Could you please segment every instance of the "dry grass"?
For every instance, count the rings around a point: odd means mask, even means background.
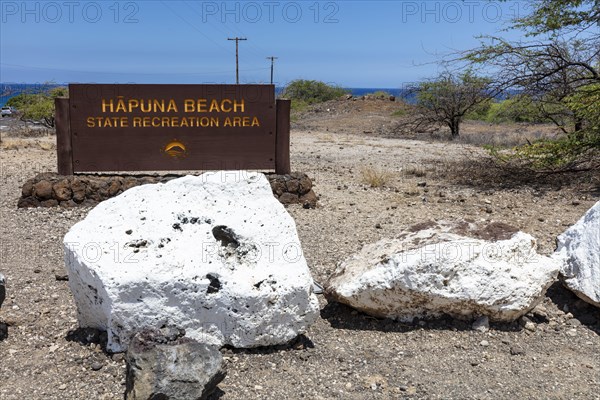
[[[320,144],[325,143],[335,143],[335,139],[333,135],[328,133],[326,134],[322,134],[318,135],[318,140],[314,142]]]
[[[56,144],[52,142],[47,142],[41,141],[37,143],[42,150],[52,150],[56,149]]]
[[[491,124],[478,121],[467,121],[462,124],[460,137],[454,140],[458,143],[467,144],[478,146],[491,146],[503,148],[510,148],[543,139],[555,139],[560,133],[559,129],[553,125],[549,124],[527,124],[523,123],[505,124]],[[450,134],[448,130],[444,128],[431,134],[430,139],[446,141],[450,139]]]
[[[33,138],[42,137],[52,135],[56,132],[52,129],[39,125],[23,124],[25,125],[18,125],[11,127],[11,136],[17,137],[28,138]]]
[[[408,111],[405,109],[401,109],[394,111],[391,115],[391,116],[396,117],[404,117],[408,115]]]
[[[551,124],[528,124],[524,123],[502,124],[492,124],[479,121],[466,121],[461,124],[461,129],[460,136],[452,141],[450,131],[445,127],[434,126],[422,127],[420,131],[415,130],[411,125],[403,121],[401,124],[393,125],[394,136],[420,140],[448,142],[472,145],[481,147],[484,146],[491,146],[499,148],[511,148],[544,139],[557,139],[562,133],[557,127]]]
[[[392,180],[394,176],[394,173],[386,169],[369,166],[362,169],[361,171],[362,181],[366,184],[373,188],[379,188],[387,186]]]
[[[475,187],[482,190],[514,189],[523,187],[541,191],[553,190],[554,191],[564,187],[580,187],[583,192],[589,190],[597,197],[600,193],[600,169],[594,168],[587,170],[583,169],[578,171],[564,171],[552,173],[547,173],[534,170],[523,164],[502,162],[489,155],[480,154],[474,155],[453,159],[438,160],[432,173],[435,177],[460,186]]]
[[[406,167],[402,169],[402,171],[405,176],[426,177],[427,175],[427,169],[421,166],[410,165]]]
[[[47,151],[51,150],[56,149],[56,145],[53,141],[37,140],[18,138],[5,138],[0,142],[0,146],[3,150],[12,151],[30,148],[38,148]]]

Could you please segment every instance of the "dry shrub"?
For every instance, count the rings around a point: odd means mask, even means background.
[[[369,166],[362,169],[361,173],[363,182],[373,188],[379,188],[387,186],[393,178],[394,174],[390,171],[385,169],[373,167]]]
[[[426,140],[467,144],[478,146],[492,146],[500,148],[511,148],[515,146],[522,145],[539,140],[555,139],[561,136],[561,134],[557,127],[551,124],[535,124],[529,123],[495,124],[487,123],[479,121],[465,121],[461,126],[460,136],[451,141],[450,131],[446,127],[434,126],[414,126],[414,124],[403,122],[402,126],[392,129],[396,137],[400,136],[413,138],[417,140]]]
[[[554,138],[556,135],[550,135],[542,131],[531,130],[526,133],[513,130],[508,130],[500,132],[485,132],[466,134],[461,136],[457,141],[461,143],[482,146],[491,146],[503,148],[510,148],[516,146],[522,145],[529,142],[533,142],[542,139]]]
[[[42,137],[47,136],[54,135],[55,133],[54,129],[50,129],[41,125],[23,124],[25,125],[18,125],[11,128],[11,136],[17,137],[30,138]]]
[[[23,148],[23,146],[20,142],[20,141],[13,139],[3,139],[1,143],[1,148],[4,150],[18,150],[19,148]]]
[[[42,150],[52,150],[56,149],[56,144],[52,142],[43,142],[41,141],[37,143]]]
[[[46,151],[56,149],[56,144],[50,141],[33,140],[29,139],[15,138],[3,138],[0,144],[0,148],[7,151],[34,148],[38,148]]]
[[[552,173],[536,171],[523,164],[502,162],[491,156],[480,155],[455,159],[437,160],[435,176],[445,180],[450,183],[486,190],[526,188],[532,188],[538,190],[556,190],[562,187],[569,187],[580,186],[589,188],[581,190],[592,190],[600,194],[600,169],[594,168],[566,171]]]
[[[333,135],[329,134],[323,134],[318,136],[318,140],[314,142],[317,143],[335,143],[335,139],[334,139]]]
[[[427,169],[421,166],[410,165],[404,168],[403,169],[403,173],[405,176],[426,177],[427,175]]]
[[[510,148],[521,145],[540,140],[554,139],[560,136],[561,134],[557,127],[551,124],[511,123],[513,124],[493,124],[476,121],[466,121],[462,126],[460,136],[453,141],[457,143],[468,144],[478,146],[492,146],[500,148]],[[431,139],[444,141],[449,139],[449,133],[444,129],[431,135]]]

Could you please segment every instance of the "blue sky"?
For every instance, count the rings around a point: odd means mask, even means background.
[[[394,88],[435,75],[438,69],[434,62],[443,54],[477,45],[476,35],[499,33],[514,16],[527,14],[528,1],[406,1],[131,1],[2,1],[0,5],[0,82],[32,83],[53,82],[138,83],[235,83],[235,45],[228,37],[247,37],[247,41],[240,42],[240,83],[269,83],[270,63],[265,57],[276,56],[274,82],[280,87],[293,79],[315,79],[348,87],[371,87]],[[517,33],[501,35],[515,38]]]

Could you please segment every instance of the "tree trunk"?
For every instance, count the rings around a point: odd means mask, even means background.
[[[449,125],[451,132],[451,138],[452,140],[456,139],[459,135],[460,128],[459,127],[460,121],[458,120],[454,120],[450,121]]]
[[[584,122],[582,118],[575,117],[574,124],[574,131],[569,135],[573,138],[580,140],[584,138],[585,134],[583,130],[584,126]]]
[[[54,128],[55,122],[55,121],[54,117],[44,117],[43,120],[42,124],[47,127],[50,128]]]

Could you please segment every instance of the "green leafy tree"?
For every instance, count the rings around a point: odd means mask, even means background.
[[[505,91],[516,90],[534,100],[541,114],[545,114],[547,119],[554,121],[566,134],[570,130],[576,130],[580,128],[581,119],[574,111],[568,107],[564,100],[582,86],[598,81],[598,72],[594,64],[598,56],[598,48],[592,48],[590,43],[575,40],[570,42],[555,39],[551,42],[545,43],[511,43],[498,38],[492,38],[492,44],[488,43],[468,53],[465,58],[475,63],[484,65],[498,71],[495,75],[493,86],[499,91]],[[565,126],[566,119],[570,119],[570,127]]]
[[[35,122],[51,128],[55,127],[55,112],[54,99],[58,97],[64,97],[68,96],[68,89],[65,87],[48,87],[37,93],[22,93],[9,99],[6,104],[15,108],[19,111],[22,120]]]
[[[548,116],[549,114],[558,115],[565,112],[565,106],[559,105],[555,110],[544,103],[541,104],[526,94],[517,94],[509,98],[501,101],[492,101],[484,115],[478,114],[471,119],[477,119],[496,124],[509,123],[551,123],[552,121]]]
[[[378,99],[387,99],[391,97],[392,96],[391,94],[387,92],[382,90],[377,90],[379,91],[374,91],[376,92],[366,94],[366,96],[371,96]]]
[[[292,104],[298,106],[313,104],[335,99],[340,97],[347,93],[346,90],[337,86],[330,85],[320,81],[312,80],[305,80],[299,79],[289,83],[284,90],[281,96],[292,100]]]
[[[18,110],[22,110],[25,106],[33,100],[33,97],[29,94],[23,93],[21,93],[8,99],[7,103],[6,101],[6,106],[10,106]]]
[[[488,115],[495,104],[494,99],[490,98],[482,102],[477,105],[472,109],[465,115],[465,120],[475,120],[488,121]]]
[[[427,124],[447,126],[450,130],[452,140],[460,135],[460,125],[467,114],[488,101],[491,97],[488,89],[489,79],[476,76],[471,70],[467,71],[457,76],[449,72],[444,72],[434,79],[429,81],[421,82],[416,89],[417,99],[417,105],[420,111],[417,117],[417,125]]]
[[[573,94],[566,98],[566,104],[578,114],[584,122],[582,129],[579,135],[574,135],[582,142],[583,147],[596,148],[600,148],[600,83],[580,87]]]
[[[462,53],[460,59],[495,71],[493,86],[499,90],[517,90],[530,99],[543,117],[553,122],[565,133],[565,137],[554,142],[546,141],[516,149],[518,157],[529,158],[534,164],[554,168],[570,168],[577,164],[577,160],[588,158],[590,150],[598,149],[600,133],[590,110],[597,110],[596,106],[587,99],[594,98],[599,90],[600,78],[600,0],[535,0],[530,3],[533,11],[528,15],[514,20],[510,28],[524,31],[528,39],[521,41],[509,41],[499,37],[483,37],[480,47]]]
[[[536,36],[544,34],[556,35],[564,31],[579,32],[586,31],[590,29],[595,29],[600,20],[600,0],[532,0],[531,5],[533,9],[532,13],[514,21],[513,28],[518,28],[526,30],[530,36]]]

